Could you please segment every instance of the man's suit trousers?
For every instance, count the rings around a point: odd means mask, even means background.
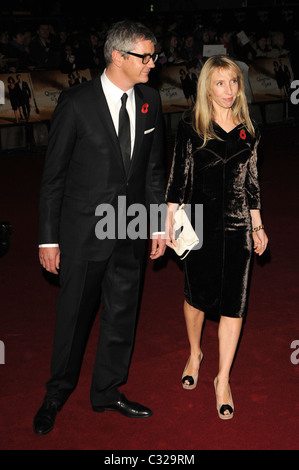
[[[87,341],[95,316],[101,303],[100,320],[100,329],[90,393],[90,399],[93,406],[105,405],[118,399],[120,394],[118,386],[126,382],[128,373],[134,341],[136,321],[140,298],[143,268],[143,257],[136,259],[134,255],[133,245],[134,241],[128,240],[118,240],[110,257],[104,261],[89,261],[61,256],[60,280],[61,288],[57,301],[57,310],[53,352],[51,364],[51,378],[47,383],[47,389],[46,398],[56,401],[59,406],[63,405],[77,384]]]

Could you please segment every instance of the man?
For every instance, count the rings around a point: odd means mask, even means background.
[[[150,409],[129,400],[119,391],[119,386],[126,382],[132,350],[139,297],[145,240],[121,236],[104,238],[97,230],[98,215],[105,206],[115,209],[116,233],[123,232],[123,221],[128,212],[119,201],[125,197],[127,207],[133,204],[160,204],[164,202],[163,123],[159,93],[146,85],[155,60],[155,36],[141,24],[126,21],[117,23],[109,31],[105,45],[106,70],[100,77],[64,91],[54,112],[41,188],[39,218],[39,258],[43,267],[54,274],[60,272],[61,288],[57,303],[57,317],[50,379],[47,383],[45,400],[34,419],[34,429],[37,434],[45,434],[53,429],[56,415],[76,386],[87,339],[99,298],[102,304],[101,325],[90,394],[92,409],[98,412],[109,410],[117,411],[128,417],[144,418],[153,415]],[[128,97],[126,106],[131,126],[124,137],[130,136],[126,149],[121,152],[122,136],[120,113],[126,113],[120,102],[125,91]],[[152,238],[151,258],[155,259],[164,254],[166,244],[163,236],[159,235]],[[127,149],[129,162],[123,161]]]
[[[25,48],[24,43],[24,32],[20,29],[16,29],[12,34],[8,46],[8,53],[7,57],[17,59],[16,64],[16,70],[27,70],[29,63],[28,57],[28,53]]]
[[[29,51],[29,59],[30,67],[34,67],[40,69],[47,69],[49,70],[58,68],[61,62],[61,55],[59,47],[57,42],[53,36],[51,38],[50,27],[48,24],[44,24],[40,23],[38,27],[36,32],[36,36],[32,40],[30,44]]]

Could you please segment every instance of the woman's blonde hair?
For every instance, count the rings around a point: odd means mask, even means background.
[[[250,134],[254,137],[255,133],[254,127],[251,121],[249,114],[248,106],[245,93],[243,74],[238,65],[231,58],[224,56],[211,56],[205,63],[200,73],[197,88],[197,99],[193,109],[194,115],[194,127],[199,136],[203,138],[203,143],[202,147],[206,145],[207,141],[216,138],[220,139],[216,134],[213,127],[213,104],[209,97],[212,72],[213,73],[216,68],[224,69],[228,69],[236,73],[236,75],[238,82],[238,93],[231,109],[236,123],[243,123]]]

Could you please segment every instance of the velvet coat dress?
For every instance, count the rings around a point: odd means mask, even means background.
[[[203,239],[199,249],[192,250],[184,260],[184,293],[186,301],[192,306],[203,311],[210,316],[219,318],[220,315],[238,318],[246,316],[253,245],[250,210],[261,208],[257,164],[257,148],[259,140],[259,133],[257,128],[255,137],[251,136],[243,124],[238,125],[228,133],[214,122],[214,130],[219,138],[208,141],[205,147],[200,149],[203,142],[195,130],[190,115],[182,118],[178,127],[173,159],[166,195],[167,203],[191,203],[191,209],[195,209],[195,204],[202,204],[203,212],[202,231]]]

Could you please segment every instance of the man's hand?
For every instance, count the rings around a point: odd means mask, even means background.
[[[166,247],[166,241],[165,234],[156,234],[152,236],[152,244],[150,256],[151,259],[156,259],[164,255]]]
[[[39,256],[40,264],[48,271],[54,274],[58,274],[58,272],[60,264],[60,251],[59,247],[40,247],[39,250]]]

